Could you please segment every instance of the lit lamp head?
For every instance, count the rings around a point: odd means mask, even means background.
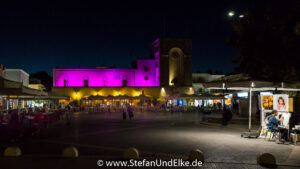
[[[229,11],[228,14],[229,17],[233,17],[235,14],[235,12],[233,11]]]

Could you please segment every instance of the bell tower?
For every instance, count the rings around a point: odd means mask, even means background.
[[[164,38],[154,40],[151,51],[155,59],[157,68],[157,76],[159,80],[159,86],[192,86],[192,39]]]

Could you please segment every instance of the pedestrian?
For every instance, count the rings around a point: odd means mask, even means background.
[[[66,125],[69,126],[71,125],[71,114],[72,106],[70,104],[67,106],[66,117]]]
[[[10,112],[10,117],[7,127],[9,137],[12,142],[16,141],[20,135],[21,133],[21,124],[19,118],[19,116],[17,110],[14,110]]]
[[[222,124],[224,125],[228,125],[228,123],[232,118],[232,113],[229,108],[225,107],[224,106],[223,115],[222,113],[223,117]]]
[[[70,111],[66,111],[66,125],[69,126],[71,125],[71,118]]]
[[[128,115],[130,120],[134,117],[133,110],[132,106],[130,104],[127,109]]]
[[[126,120],[127,117],[126,112],[124,108],[122,108],[122,112],[123,120]]]
[[[111,113],[111,110],[109,105],[108,108],[108,113]]]

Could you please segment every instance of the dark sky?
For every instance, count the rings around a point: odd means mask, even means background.
[[[52,67],[97,67],[102,66],[131,67],[131,62],[137,58],[149,58],[149,45],[157,38],[164,36],[164,17],[166,28],[166,37],[187,37],[193,39],[193,71],[205,71],[209,68],[227,73],[232,71],[234,66],[230,63],[237,51],[224,44],[225,37],[231,31],[230,20],[226,14],[229,10],[241,11],[254,4],[246,1],[214,0],[183,0],[179,1],[171,0],[149,1],[145,0],[135,1],[100,1],[89,1],[85,0],[79,1],[25,1],[10,1],[0,5],[0,62],[8,68],[20,68],[30,73],[44,70],[52,74]]]

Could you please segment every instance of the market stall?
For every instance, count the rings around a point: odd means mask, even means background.
[[[262,95],[257,95],[260,97],[261,103],[262,108],[260,113],[261,117],[261,124],[262,130],[261,130],[264,135],[265,131],[265,127],[266,125],[264,121],[264,120],[268,112],[270,112],[274,109],[278,111],[278,118],[280,114],[280,116],[284,116],[284,120],[281,125],[281,126],[286,128],[289,129],[289,120],[291,116],[290,108],[288,104],[290,99],[288,94],[276,94],[272,96]],[[242,133],[242,136],[247,137],[257,137],[263,134],[260,133],[251,131],[252,108],[252,97],[253,92],[263,92],[274,91],[282,93],[283,92],[296,92],[300,91],[300,89],[288,88],[284,88],[283,86],[279,88],[273,87],[264,87],[256,88],[254,82],[250,83],[249,87],[232,87],[226,88],[224,84],[222,88],[218,87],[210,87],[209,89],[217,90],[230,91],[248,91],[249,93],[249,117],[248,132],[246,132]]]

